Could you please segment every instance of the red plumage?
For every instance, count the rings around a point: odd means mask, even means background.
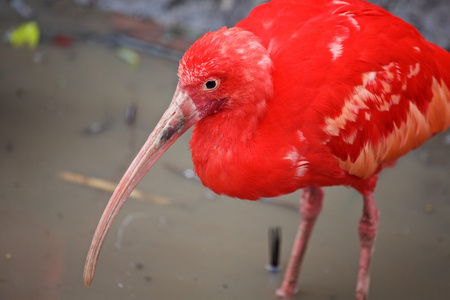
[[[450,53],[424,40],[413,27],[382,9],[363,1],[351,0],[292,1],[274,0],[256,8],[232,29],[223,28],[203,36],[187,51],[180,63],[178,87],[170,106],[120,182],[107,207],[96,231],[86,262],[85,283],[90,285],[100,249],[107,232],[118,211],[138,182],[171,144],[191,126],[195,127],[190,145],[195,169],[204,184],[217,193],[250,200],[280,195],[304,188],[301,205],[302,219],[285,279],[277,293],[288,298],[293,293],[304,252],[316,218],[320,211],[323,195],[320,187],[332,185],[349,185],[363,194],[364,206],[359,228],[361,252],[356,295],[358,299],[368,299],[370,259],[378,223],[378,211],[373,197],[378,171],[437,133],[446,129],[450,123]]]
[[[253,10],[249,17],[235,25],[253,32],[260,38],[263,45],[268,49],[275,66],[273,77],[275,100],[271,103],[277,106],[277,95],[290,101],[286,106],[290,109],[296,106],[295,116],[288,119],[291,124],[297,121],[293,129],[300,129],[307,135],[312,136],[311,144],[316,137],[316,144],[309,146],[316,151],[323,146],[331,151],[326,154],[345,160],[355,161],[364,145],[371,144],[374,148],[381,143],[399,127],[407,121],[409,108],[412,102],[424,116],[432,99],[432,90],[433,78],[449,86],[448,67],[450,63],[450,55],[444,50],[424,40],[415,28],[379,7],[360,1],[314,1],[313,3],[301,1],[272,1]],[[364,84],[362,75],[372,73],[377,75],[363,88],[375,96],[374,100],[364,101],[367,107],[356,107],[358,111],[353,118],[349,118],[338,134],[330,136],[316,129],[323,129],[325,119],[339,117],[348,103],[348,99],[356,94],[355,88]],[[448,116],[439,125],[429,129],[424,137],[413,137],[407,147],[384,157],[377,157],[375,163],[384,163],[394,160],[419,145],[425,140],[438,132],[446,129],[450,121]],[[329,46],[337,39],[342,47],[340,56],[333,61]],[[342,184],[353,185],[353,177],[348,180],[341,177],[333,184]],[[327,168],[322,162],[323,157],[319,156],[314,169]],[[411,71],[417,64],[420,68],[415,76],[408,78]],[[447,108],[442,107],[442,113],[449,112],[447,99]],[[315,185],[327,185],[315,179]],[[383,90],[383,84],[388,85],[388,91]],[[355,138],[352,143],[345,142],[350,138]],[[395,99],[398,104],[392,104],[392,95]],[[371,116],[368,121],[365,117],[366,113]],[[302,130],[302,126],[314,127]],[[334,131],[338,124],[332,124]],[[372,174],[364,174],[365,179]],[[332,172],[332,176],[336,176],[336,172]],[[381,171],[378,167],[374,171]]]

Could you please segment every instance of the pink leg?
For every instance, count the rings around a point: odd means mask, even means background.
[[[379,217],[379,212],[374,199],[373,193],[372,192],[364,196],[363,214],[360,220],[359,225],[360,249],[360,257],[356,291],[356,300],[368,300],[368,293],[370,278],[370,266],[372,253],[373,251],[375,238],[377,233]]]
[[[294,295],[298,276],[305,251],[317,217],[321,210],[323,197],[323,191],[319,188],[305,188],[303,191],[300,203],[300,211],[301,219],[292,250],[291,256],[289,262],[281,287],[275,292],[278,296],[287,298]]]

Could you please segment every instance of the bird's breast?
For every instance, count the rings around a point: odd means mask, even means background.
[[[309,153],[310,145],[301,131],[296,130],[290,134],[286,133],[282,136],[274,127],[269,133],[260,128],[254,136],[243,140],[239,134],[230,134],[231,130],[227,131],[220,131],[197,124],[190,143],[195,171],[204,185],[217,193],[243,199],[255,200],[264,197],[273,197],[293,192],[300,188],[311,186],[342,184],[343,171],[339,168],[336,158],[326,153],[321,153],[319,147],[313,147],[313,153]]]
[[[306,175],[308,169],[307,162],[304,158],[294,147],[287,145],[278,145],[274,147],[271,143],[258,142],[258,138],[241,139],[239,134],[230,134],[230,132],[219,132],[200,126],[196,126],[190,143],[195,171],[204,185],[208,187],[217,193],[243,199],[254,200],[264,197],[272,197],[292,192],[299,188],[299,179]]]

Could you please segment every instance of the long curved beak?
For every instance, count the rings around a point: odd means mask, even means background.
[[[153,165],[172,144],[188,129],[200,119],[199,113],[191,98],[177,88],[170,105],[153,131],[123,176],[111,197],[102,215],[97,227],[86,259],[83,278],[86,286],[90,285],[93,279],[101,248],[108,232],[119,211],[135,187]]]

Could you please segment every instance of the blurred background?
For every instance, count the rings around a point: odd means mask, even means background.
[[[298,211],[299,193],[256,202],[242,201],[212,194],[193,175],[188,144],[190,132],[180,138],[147,175],[138,187],[142,195],[130,199],[120,213],[104,245],[93,285],[87,289],[82,283],[82,271],[86,254],[95,228],[113,188],[167,107],[177,84],[177,63],[188,46],[204,32],[235,24],[263,1],[207,0],[46,0],[39,1],[9,0],[0,2],[0,33],[4,36],[0,48],[0,299],[275,299],[273,292],[281,282],[299,220]],[[372,270],[371,299],[448,299],[450,295],[450,131],[433,138],[422,147],[399,160],[396,167],[381,173],[376,196],[381,213],[381,218]],[[361,196],[355,191],[342,187],[326,188],[326,200],[308,249],[300,278],[298,299],[353,299],[359,251],[357,225],[361,212]],[[416,26],[426,38],[445,48],[450,49],[450,1],[417,0],[373,1]],[[281,272],[272,274],[263,267],[269,262],[268,229],[274,226],[282,227]]]

